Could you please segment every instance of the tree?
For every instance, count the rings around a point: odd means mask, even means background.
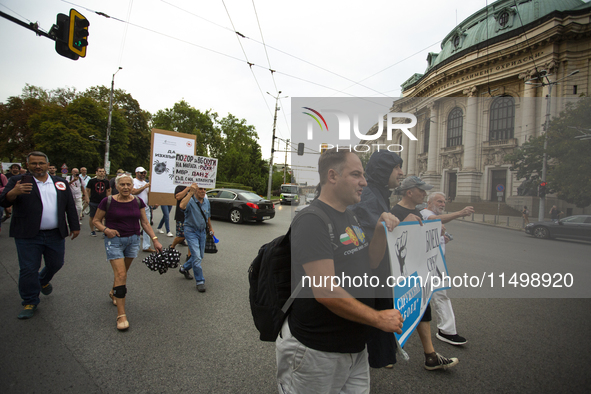
[[[182,133],[196,135],[196,155],[215,157],[219,155],[221,142],[220,131],[214,126],[217,119],[217,114],[209,110],[204,113],[190,106],[186,101],[182,100],[174,104],[173,108],[158,111],[152,118],[152,127]]]
[[[262,158],[260,146],[257,141],[258,137],[256,132],[254,126],[247,124],[245,119],[239,119],[230,114],[227,117],[223,118],[218,122],[223,138],[222,147],[219,151],[218,160],[218,178],[222,181],[240,183],[250,186],[259,194],[264,194],[266,190],[266,180],[268,179],[267,168]]]
[[[591,125],[591,97],[584,97],[574,102],[567,103],[565,111],[551,121],[547,134],[531,139],[505,158],[513,164],[511,169],[516,172],[519,179],[524,178],[538,186],[541,180],[544,147],[544,141],[547,136],[547,170],[546,179],[548,183],[548,192],[557,194],[558,198],[562,199],[579,207],[585,207],[591,204],[591,178],[587,175],[591,173],[591,146],[590,141],[575,140],[575,136],[582,134],[576,129],[584,129],[588,130]]]
[[[35,144],[33,136],[33,130],[29,125],[29,119],[35,114],[42,110],[42,103],[39,99],[31,98],[9,97],[6,104],[0,104],[0,157],[4,157],[11,161],[24,161],[27,154],[35,149]]]

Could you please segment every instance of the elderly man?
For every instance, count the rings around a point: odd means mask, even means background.
[[[427,184],[419,178],[415,176],[405,178],[396,190],[403,198],[392,208],[391,212],[401,221],[417,221],[421,222],[421,213],[415,206],[422,204],[426,196],[426,191],[434,187]],[[417,326],[417,331],[421,340],[426,360],[424,366],[426,370],[446,369],[454,366],[460,361],[456,358],[446,358],[435,352],[431,337],[430,323],[432,319],[431,314],[431,306],[428,305],[421,321]]]
[[[457,334],[455,317],[451,303],[446,290],[441,290],[434,293],[432,297],[432,304],[437,320],[438,333],[435,335],[439,340],[456,346],[465,344],[468,341],[463,337]],[[443,225],[455,219],[468,216],[475,212],[473,206],[467,206],[463,209],[459,211],[446,214],[444,213],[446,202],[445,194],[440,192],[434,192],[429,195],[427,208],[420,211],[424,220],[440,219]],[[445,256],[446,243],[450,240],[446,235],[441,235],[440,244]]]
[[[347,207],[359,202],[363,188],[367,186],[361,161],[350,149],[332,148],[320,156],[318,167],[320,181],[318,197],[293,220],[291,231],[293,278],[313,278],[313,283],[320,283],[319,288],[302,281],[302,292],[294,300],[289,314],[282,327],[276,342],[277,376],[279,391],[293,393],[369,393],[370,376],[366,346],[368,330],[371,326],[386,332],[402,332],[402,317],[399,311],[391,309],[377,311],[373,306],[373,289],[355,287],[345,284],[332,286],[337,281],[322,284],[322,277],[362,276],[380,264],[387,247],[385,225],[390,232],[400,222],[388,212],[382,213],[374,227],[374,236],[370,242],[353,214]]]
[[[5,207],[11,205],[18,220],[11,220],[10,236],[15,238],[15,242],[18,253],[20,271],[19,276],[19,290],[24,308],[18,316],[19,320],[32,318],[40,302],[39,293],[48,295],[54,290],[50,282],[64,264],[65,246],[65,238],[71,233],[71,240],[78,236],[80,228],[74,201],[68,185],[62,178],[50,176],[48,172],[49,161],[45,153],[34,151],[27,156],[27,166],[31,174],[12,176],[0,197],[0,205]],[[45,262],[45,266],[39,273],[42,257]]]
[[[83,206],[83,201],[88,203],[88,197],[86,196],[85,187],[80,177],[78,168],[72,168],[72,175],[67,177],[66,180],[70,186],[71,191],[76,205],[76,208],[79,218],[81,217]]]
[[[148,190],[150,186],[150,183],[146,182],[146,175],[147,173],[146,169],[140,166],[135,169],[136,178],[134,178],[133,183],[133,187],[132,194],[137,196],[144,202],[145,206],[145,210],[148,221],[151,222],[151,213],[150,208],[148,205]],[[151,240],[149,235],[144,231],[143,234],[143,241],[142,248],[144,252],[148,252],[151,253],[156,251],[151,248]]]

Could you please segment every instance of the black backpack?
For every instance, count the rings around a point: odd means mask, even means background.
[[[287,233],[262,246],[249,268],[248,272],[250,288],[249,295],[251,310],[256,328],[260,333],[260,341],[275,341],[279,333],[293,301],[301,289],[301,281],[292,294],[291,285],[291,244],[290,240],[291,226]],[[314,214],[321,218],[328,228],[331,241],[335,248],[333,225],[326,213],[316,206],[310,205],[296,215],[294,222],[307,214]]]

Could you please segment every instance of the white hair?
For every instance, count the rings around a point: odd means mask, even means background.
[[[123,178],[129,178],[133,185],[133,179],[131,175],[124,173],[117,175],[115,182],[116,186],[119,186],[120,180]]]
[[[444,199],[446,198],[445,194],[442,192],[436,191],[438,192],[433,192],[429,194],[428,199],[428,203],[430,203],[434,200],[437,195],[441,195]]]

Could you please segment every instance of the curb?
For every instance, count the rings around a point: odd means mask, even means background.
[[[522,228],[518,228],[510,227],[499,225],[483,222],[472,221],[464,220],[456,220],[456,222],[468,223],[475,224],[504,229],[516,231],[525,233],[524,229]]]

